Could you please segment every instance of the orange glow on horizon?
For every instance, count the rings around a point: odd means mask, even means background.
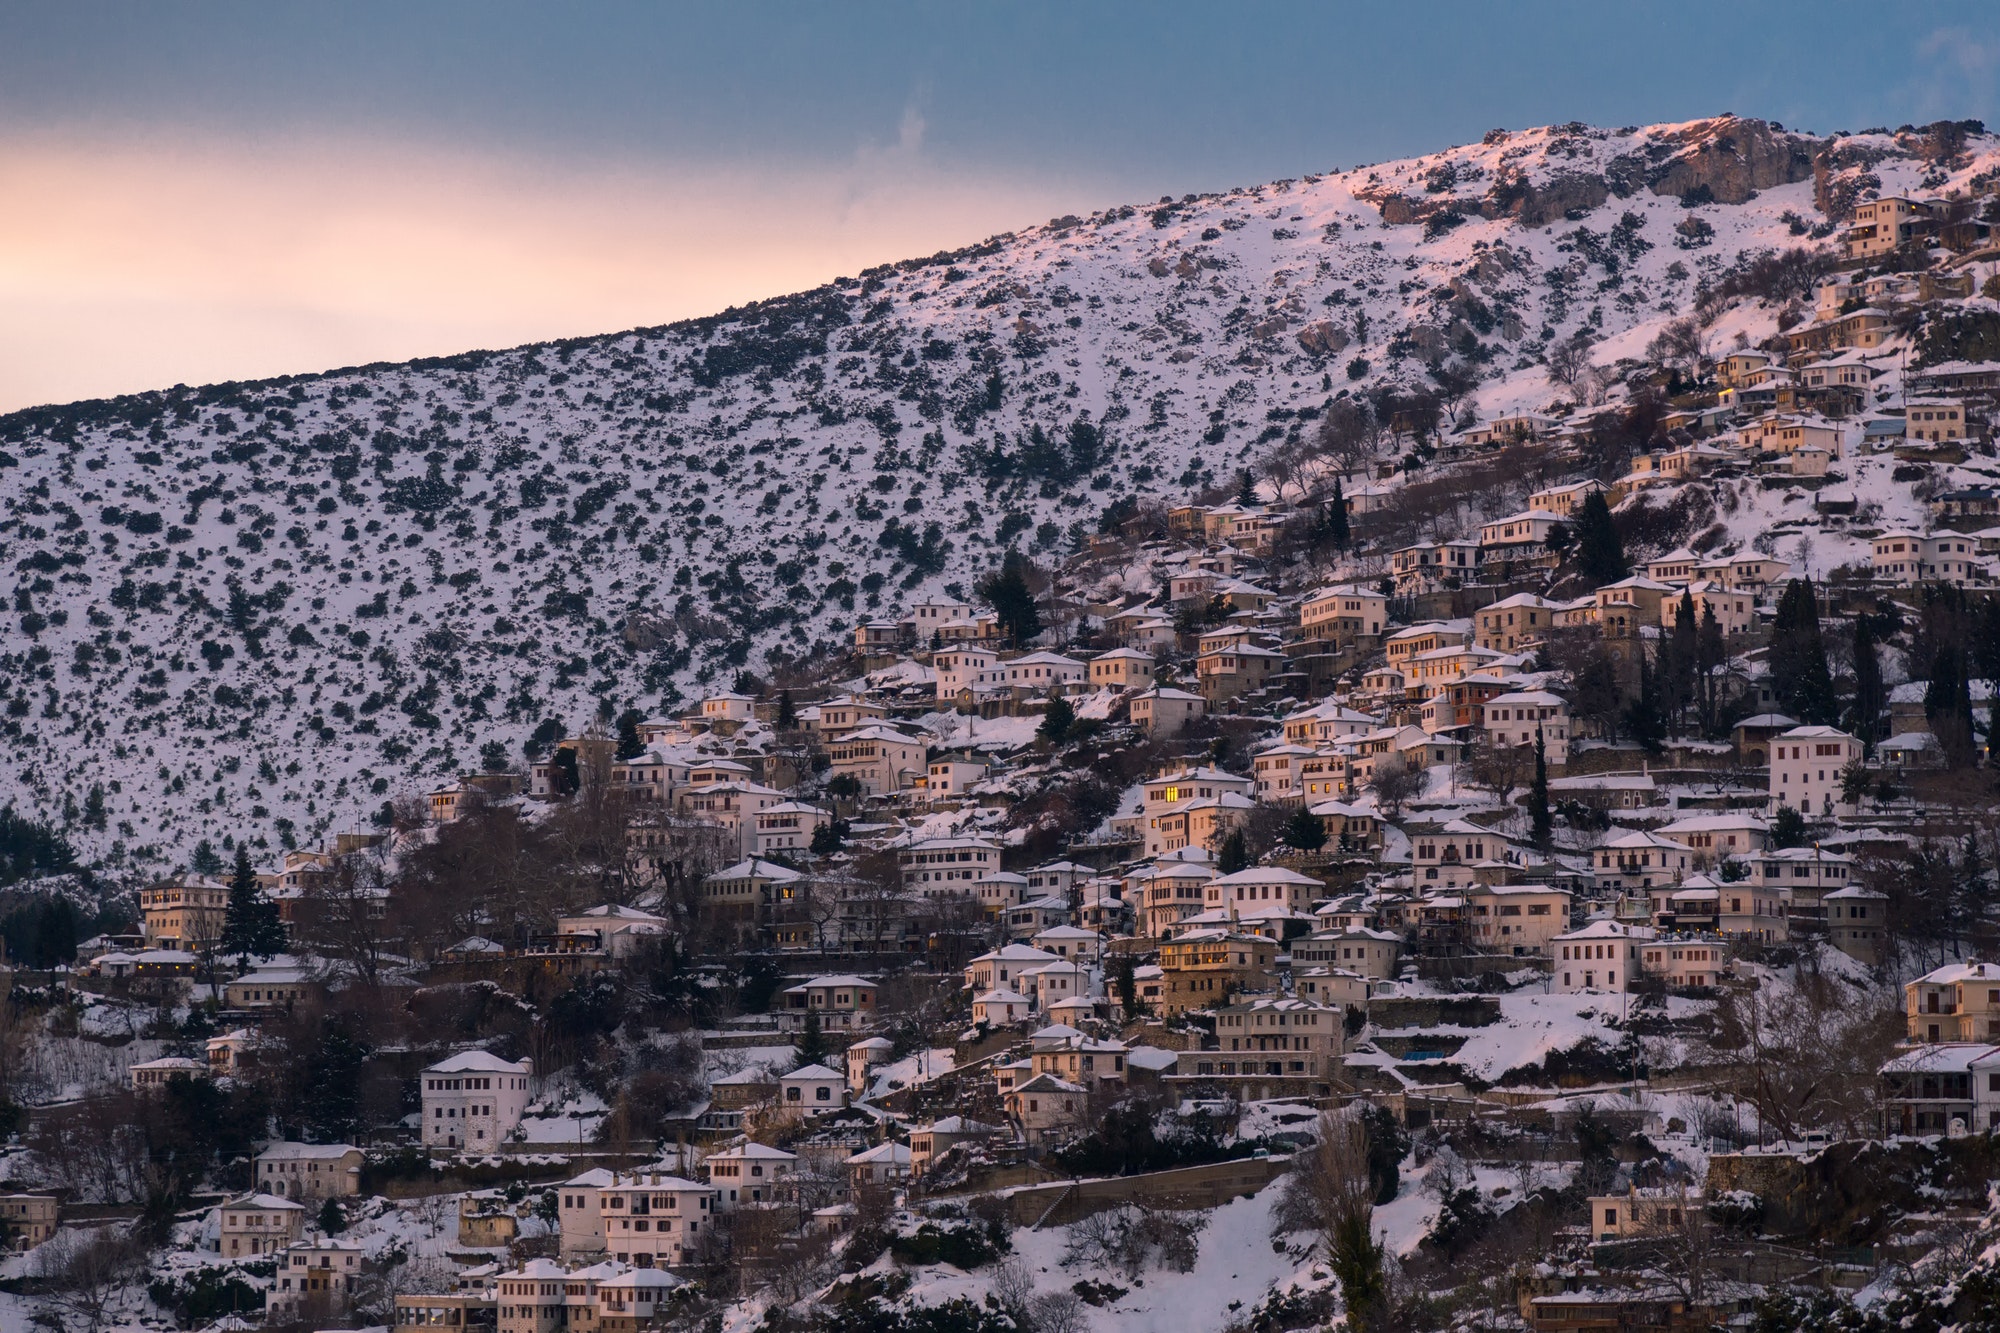
[[[923,156],[920,122],[891,147],[860,150],[849,163],[751,171],[722,166],[470,155],[459,149],[328,140],[242,143],[199,149],[68,136],[0,137],[0,192],[15,205],[0,215],[0,410],[159,387],[310,371],[664,323],[815,285],[877,263],[968,243],[1081,206],[1077,186],[944,169]]]

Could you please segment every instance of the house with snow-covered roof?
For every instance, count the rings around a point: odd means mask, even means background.
[[[419,1077],[422,1106],[422,1143],[429,1150],[494,1151],[518,1127],[531,1096],[533,1060],[508,1061],[487,1051],[464,1051],[422,1070]]]

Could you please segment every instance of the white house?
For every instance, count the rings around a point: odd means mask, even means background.
[[[711,1183],[718,1190],[717,1209],[729,1212],[740,1203],[759,1203],[773,1201],[792,1188],[798,1160],[795,1154],[754,1142],[746,1142],[708,1155],[704,1162]]]
[[[1058,653],[1039,651],[1002,662],[999,666],[1006,684],[1016,689],[1045,693],[1061,693],[1069,686],[1083,683],[1089,673],[1085,664]]]
[[[1774,815],[1781,806],[1790,806],[1806,815],[1853,815],[1854,807],[1843,795],[1843,774],[1850,764],[1861,762],[1863,743],[1839,729],[1825,726],[1800,726],[1773,738],[1771,744],[1769,809]]]
[[[1555,936],[1552,942],[1555,990],[1564,993],[1591,990],[1630,990],[1641,973],[1641,945],[1656,938],[1653,928],[1599,919],[1579,929]]]
[[[1503,748],[1535,745],[1538,733],[1543,737],[1547,763],[1560,767],[1567,763],[1567,745],[1570,726],[1570,710],[1566,699],[1545,691],[1516,691],[1492,697],[1482,707],[1482,725],[1490,745]]]
[[[847,1104],[848,1088],[844,1074],[822,1065],[808,1064],[779,1077],[780,1105],[787,1112],[805,1116],[814,1116],[842,1108]]]
[[[981,686],[992,686],[1005,683],[997,668],[999,653],[989,648],[963,644],[933,654],[932,665],[936,673],[936,692],[939,700],[950,700],[967,690],[977,691]]]
[[[421,1075],[423,1145],[430,1149],[494,1150],[519,1124],[529,1102],[534,1063],[529,1059],[511,1062],[484,1051],[466,1051],[426,1068]]]
[[[995,1027],[1007,1026],[1026,1020],[1032,1007],[1030,1000],[1025,996],[1011,989],[994,989],[976,995],[973,1002],[973,1021]]]

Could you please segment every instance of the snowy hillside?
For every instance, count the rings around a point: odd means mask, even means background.
[[[1635,355],[1711,281],[1748,253],[1823,242],[1857,197],[1989,178],[2000,155],[1995,139],[1875,134],[1820,141],[1744,120],[1608,131],[1573,125],[1513,133],[1413,161],[1069,218],[708,319],[559,344],[26,411],[0,420],[0,557],[18,572],[0,651],[6,764],[0,799],[66,822],[83,852],[143,867],[172,864],[203,836],[313,842],[400,792],[476,764],[481,745],[500,740],[512,755],[545,718],[579,726],[601,706],[661,711],[733,678],[842,648],[856,619],[925,591],[968,590],[1009,545],[1061,553],[1119,496],[1177,498],[1304,436],[1336,392],[1469,370],[1477,387],[1447,394],[1448,410],[1480,419],[1575,399],[1544,366],[1549,350],[1588,328],[1599,366]],[[1751,302],[1719,316],[1713,337],[1769,336],[1779,312]]]

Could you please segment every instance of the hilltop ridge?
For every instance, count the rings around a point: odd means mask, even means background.
[[[1510,132],[1416,159],[1070,217],[694,321],[524,347],[31,409],[0,418],[0,556],[18,572],[3,644],[5,801],[66,826],[91,859],[137,868],[174,864],[200,837],[312,842],[404,791],[472,766],[496,742],[511,756],[546,721],[672,708],[744,670],[781,673],[843,651],[856,621],[916,595],[965,595],[1011,546],[1047,562],[1075,548],[1115,501],[1161,502],[1223,483],[1288,445],[1305,452],[1334,398],[1420,385],[1439,402],[1442,429],[1518,412],[1582,412],[1622,392],[1618,370],[1752,256],[1825,245],[1858,200],[1903,191],[1980,192],[2000,173],[2000,143],[1968,123],[1819,137],[1730,117],[1612,131],[1573,124]],[[1710,340],[1757,342],[1774,334],[1785,303],[1738,295],[1703,309]],[[1548,363],[1587,343],[1597,370],[1565,381]],[[1381,462],[1397,462],[1409,442],[1386,438]]]

